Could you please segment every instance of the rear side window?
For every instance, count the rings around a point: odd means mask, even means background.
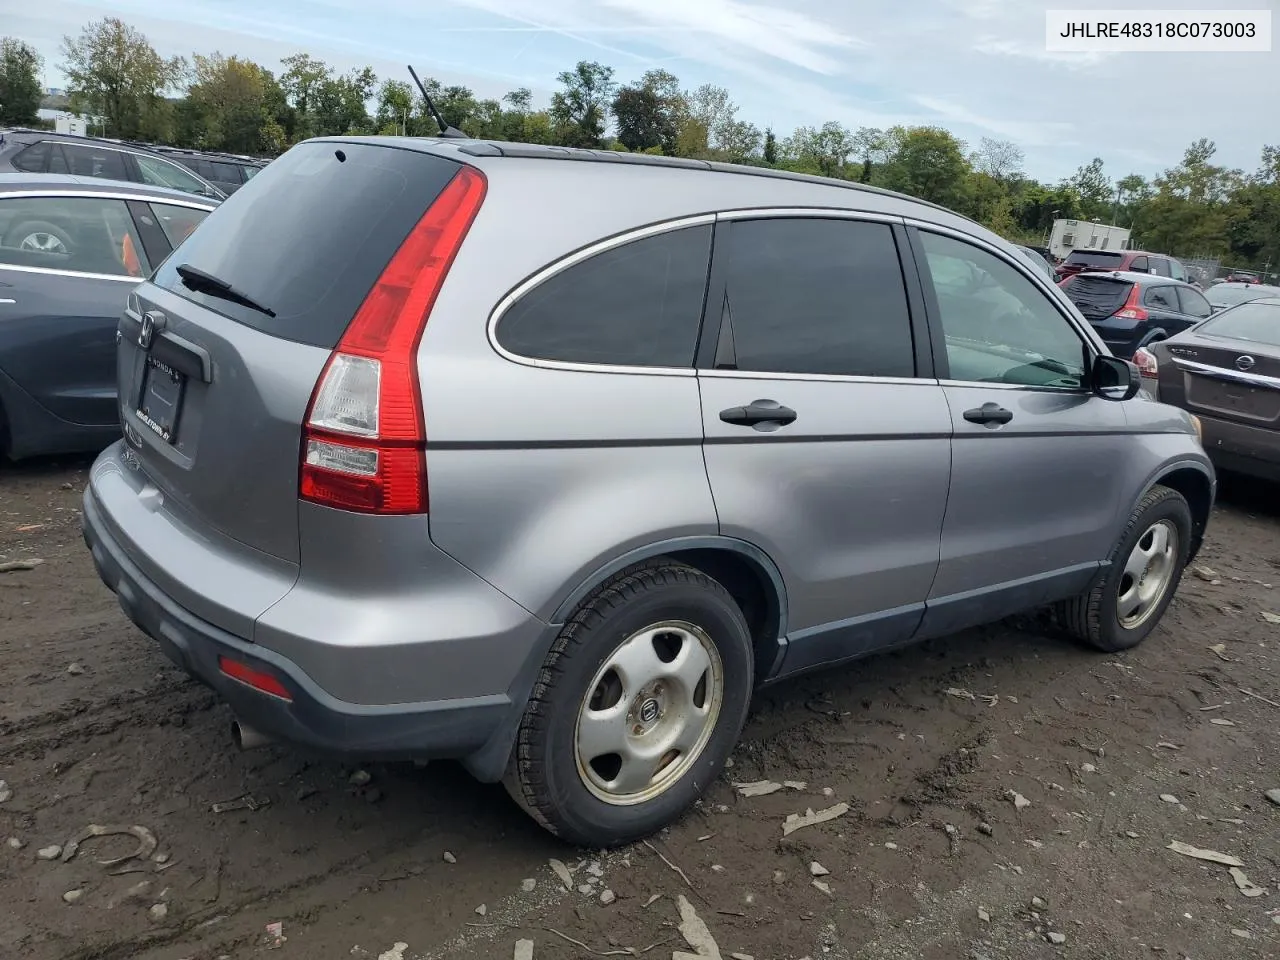
[[[1133,285],[1127,281],[1119,280],[1106,276],[1084,274],[1073,277],[1063,290],[1088,320],[1099,320],[1107,318],[1120,309],[1130,294]]]
[[[501,347],[519,356],[564,362],[652,367],[691,367],[694,359],[709,267],[712,227],[708,224],[678,229],[632,241],[595,255],[556,274],[535,288],[504,314],[495,330]]]
[[[222,162],[212,161],[207,165],[210,167],[211,179],[227,182],[237,183],[241,182],[238,167],[233,164]]]
[[[14,265],[120,277],[142,277],[150,268],[145,251],[124,201],[104,198],[64,196],[6,198],[0,195],[0,263]]]
[[[353,143],[307,143],[296,146],[220,205],[157,271],[153,283],[253,328],[286,339],[332,350],[370,289],[415,224],[459,168],[457,163],[417,151]],[[274,317],[186,288],[175,270],[185,263],[219,279],[275,313]]]
[[[15,169],[25,172],[36,173],[49,172],[50,150],[50,144],[46,141],[33,144],[15,155],[10,162]]]
[[[125,181],[130,179],[123,155],[120,151],[87,145],[64,143],[59,145],[69,167],[69,172],[74,175]]]
[[[1176,288],[1181,305],[1181,312],[1189,316],[1197,318],[1204,318],[1210,316],[1212,312],[1208,302],[1202,294],[1189,286]]]
[[[892,230],[889,225],[837,219],[789,218],[734,222],[729,235],[725,306],[722,321],[731,324],[734,361],[731,368],[743,371],[909,378],[915,375],[914,351],[905,287]]]

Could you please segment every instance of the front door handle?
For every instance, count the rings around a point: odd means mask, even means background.
[[[988,402],[979,407],[965,411],[963,415],[965,420],[973,423],[987,425],[999,425],[1009,423],[1013,417],[1012,412],[993,402]]]
[[[722,421],[733,425],[753,426],[767,424],[787,425],[797,420],[797,413],[789,407],[783,406],[772,400],[757,400],[746,406],[735,407],[722,410],[719,415]]]

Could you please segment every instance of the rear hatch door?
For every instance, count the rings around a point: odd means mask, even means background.
[[[121,327],[118,355],[121,412],[128,444],[134,447],[143,472],[181,511],[188,526],[226,536],[268,556],[298,562],[298,482],[301,427],[312,392],[331,351],[395,251],[459,166],[453,161],[391,143],[312,141],[294,147],[219,206],[135,294]]]

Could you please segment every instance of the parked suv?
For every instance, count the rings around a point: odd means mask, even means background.
[[[182,165],[153,151],[135,145],[97,138],[63,135],[36,130],[0,130],[0,172],[55,174],[63,174],[139,183],[154,187],[172,189],[216,200],[224,199],[227,194]]]
[[[1089,249],[1085,250],[1073,250],[1057,268],[1059,282],[1079,273],[1090,271],[1146,273],[1169,278],[1187,283],[1187,273],[1182,264],[1172,257],[1143,251],[1127,250],[1110,251]]]
[[[1209,316],[1214,311],[1207,297],[1193,286],[1167,278],[1143,273],[1099,273],[1087,272],[1069,278],[1060,285],[1115,356],[1131,359],[1138,349],[1182,332]]]
[[[184,166],[229,195],[234,192],[266,166],[266,162],[249,157],[221,153],[186,150],[157,146],[156,151]]]
[[[299,144],[228,199],[134,294],[119,331],[121,441],[96,461],[84,500],[85,535],[100,573],[128,614],[172,659],[225,696],[244,747],[271,737],[363,759],[457,757],[483,781],[500,781],[541,824],[572,843],[611,847],[658,830],[691,805],[721,772],[760,684],[1052,603],[1067,631],[1107,652],[1139,644],[1158,623],[1205,531],[1216,483],[1191,414],[1138,397],[1138,369],[1111,355],[1062,292],[1011,246],[976,223],[934,205],[857,184],[706,162],[465,140],[332,138]]]

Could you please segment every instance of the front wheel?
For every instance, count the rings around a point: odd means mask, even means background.
[[[602,586],[566,625],[549,654],[524,715],[505,782],[509,792],[540,824],[569,843],[605,849],[650,835],[673,821],[698,799],[721,770],[745,722],[754,680],[752,639],[743,614],[722,585],[694,568],[672,561],[658,561],[624,573]]]
[[[1180,493],[1168,487],[1156,486],[1142,499],[1133,514],[1099,581],[1085,594],[1058,604],[1058,618],[1073,636],[1103,651],[1116,652],[1137,646],[1151,633],[1168,607],[1180,581],[1190,551],[1193,518],[1188,503]]]

